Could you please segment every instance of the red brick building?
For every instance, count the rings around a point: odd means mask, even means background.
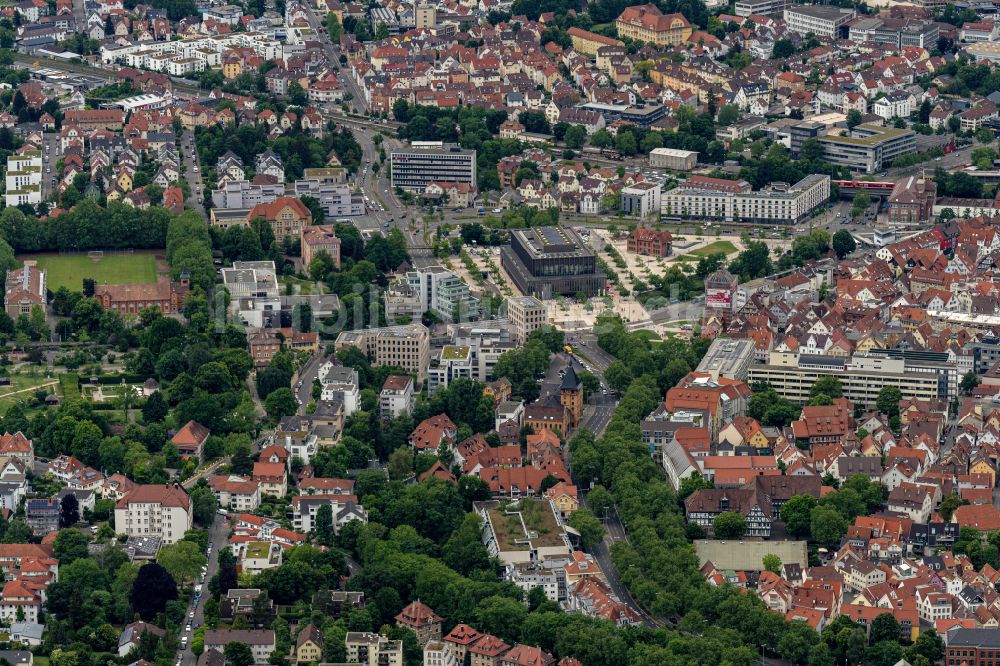
[[[934,204],[936,200],[937,186],[936,182],[929,178],[920,178],[916,176],[909,176],[897,182],[889,198],[888,213],[890,223],[907,224],[913,224],[926,222],[932,217]]]
[[[658,231],[644,227],[640,227],[632,231],[627,240],[627,251],[646,256],[666,257],[671,255],[672,248],[672,235],[667,231]]]
[[[173,282],[163,278],[152,284],[97,285],[94,295],[103,308],[123,313],[138,313],[147,308],[158,308],[165,314],[179,313],[190,290],[189,278],[183,276],[179,282]]]

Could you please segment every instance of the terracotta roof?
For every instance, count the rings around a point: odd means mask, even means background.
[[[186,491],[178,484],[144,484],[137,486],[131,490],[116,504],[116,508],[126,508],[132,503],[153,504],[170,507],[180,507],[186,509],[190,508],[190,498]]]
[[[210,433],[208,428],[193,420],[191,420],[179,430],[177,432],[171,440],[173,444],[181,446],[198,446],[204,443]]]
[[[396,621],[416,629],[442,622],[442,617],[436,615],[432,609],[418,600],[414,600],[402,610],[399,614],[395,616]]]

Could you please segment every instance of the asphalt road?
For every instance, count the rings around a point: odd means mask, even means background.
[[[205,603],[208,597],[207,584],[218,571],[218,556],[221,549],[227,547],[227,538],[229,530],[228,522],[223,516],[217,515],[209,534],[212,550],[208,557],[207,572],[203,582],[195,583],[202,586],[202,593],[198,600],[188,608],[185,623],[190,623],[192,628],[190,632],[185,629],[181,629],[180,638],[187,637],[187,647],[178,653],[181,666],[195,666],[197,658],[191,650],[193,631],[204,624],[204,611]],[[189,613],[194,612],[193,620]]]
[[[190,195],[186,201],[186,207],[196,210],[203,217],[207,217],[204,204],[204,198],[207,194],[204,190],[195,142],[194,132],[186,129],[182,134],[181,142],[182,162],[186,167],[185,172],[182,176],[190,186]]]
[[[305,407],[312,399],[312,387],[313,381],[317,378],[318,372],[324,358],[322,354],[314,354],[302,367],[298,374],[299,381],[297,386],[294,390],[299,401],[300,405],[299,409],[300,413],[304,412]]]
[[[47,201],[56,190],[57,183],[57,179],[61,177],[61,173],[57,173],[56,164],[60,158],[60,147],[59,134],[55,132],[47,132],[43,134],[42,153],[43,164],[42,177],[42,200]]]

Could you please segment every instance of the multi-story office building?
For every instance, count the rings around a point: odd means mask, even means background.
[[[184,535],[192,526],[192,514],[190,497],[180,485],[162,484],[137,485],[131,490],[115,505],[115,528],[118,533],[130,536],[158,536],[166,546],[182,539]]]
[[[767,16],[783,16],[785,10],[792,5],[790,0],[737,0],[735,7],[735,14],[740,17],[747,17],[753,14]]]
[[[824,125],[820,123],[812,121],[806,121],[793,125],[788,128],[791,156],[796,159],[800,159],[803,144],[810,139],[819,137],[825,129]]]
[[[571,295],[582,293],[589,297],[597,295],[605,288],[606,277],[597,265],[595,254],[573,230],[565,227],[538,227],[529,229],[516,229],[511,231],[511,244],[501,250],[501,264],[520,291],[524,294],[546,299],[558,294]]]
[[[348,184],[321,181],[316,179],[303,179],[294,182],[287,191],[297,197],[310,196],[319,202],[328,218],[357,216],[364,214],[365,209],[362,195],[353,194]],[[284,183],[274,183],[252,184],[245,180],[227,180],[212,192],[212,201],[215,208],[223,211],[243,209],[251,209],[258,205],[271,203],[286,195],[286,187]]]
[[[795,5],[784,9],[784,17],[789,31],[799,33],[803,35],[810,33],[815,35],[836,38],[840,36],[841,28],[851,19],[855,16],[855,10],[829,6]]]
[[[315,180],[306,179],[295,181],[291,189],[296,197],[309,196],[317,200],[325,212],[327,218],[348,217],[366,214],[362,195],[352,193],[350,186],[344,183],[326,183]]]
[[[427,185],[434,182],[449,183],[465,183],[476,186],[476,151],[463,149],[456,144],[444,144],[440,142],[413,142],[410,148],[391,151],[390,158],[392,186],[411,191],[423,192]]]
[[[664,217],[687,219],[691,218],[721,220],[733,222],[797,224],[805,219],[829,200],[830,190],[830,177],[812,173],[793,185],[773,183],[770,189],[765,191],[736,193],[683,187],[677,188],[664,194],[661,201],[661,212]]]
[[[939,35],[939,28],[937,24],[929,20],[915,19],[866,17],[852,23],[849,29],[849,40],[859,43],[871,42],[897,48],[909,46],[932,49],[936,46]]]
[[[852,170],[870,173],[877,171],[888,165],[898,156],[915,152],[916,148],[916,134],[912,130],[887,127],[869,124],[863,124],[854,128],[848,136],[825,135],[818,139],[824,150],[824,158],[833,163],[847,166]]]
[[[7,160],[5,201],[8,207],[15,207],[22,204],[36,205],[41,202],[41,188],[43,160],[41,151],[33,150],[9,156]]]
[[[800,403],[808,403],[811,386],[822,376],[836,376],[841,382],[845,397],[855,404],[869,407],[874,406],[880,390],[886,386],[894,386],[900,389],[904,398],[928,399],[941,397],[941,380],[939,375],[907,368],[903,359],[868,356],[841,357],[806,355],[771,351],[768,364],[750,366],[748,374],[749,383],[766,382],[781,396]]]
[[[430,361],[430,331],[420,323],[407,324],[409,325],[342,331],[334,342],[336,351],[350,346],[357,347],[369,357],[375,366],[397,366],[417,376],[418,381],[424,381]]]
[[[533,331],[547,323],[547,309],[544,303],[530,295],[521,297],[512,297],[507,300],[507,316],[511,325],[513,342],[518,345],[522,345],[526,342],[527,338]]]

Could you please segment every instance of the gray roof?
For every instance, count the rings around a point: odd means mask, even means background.
[[[43,624],[28,622],[16,622],[10,625],[10,632],[11,636],[19,636],[26,638],[41,640],[45,627]]]
[[[665,457],[669,460],[677,475],[680,476],[689,470],[693,470],[694,468],[682,446],[676,440],[672,440],[665,445],[663,449]]]

